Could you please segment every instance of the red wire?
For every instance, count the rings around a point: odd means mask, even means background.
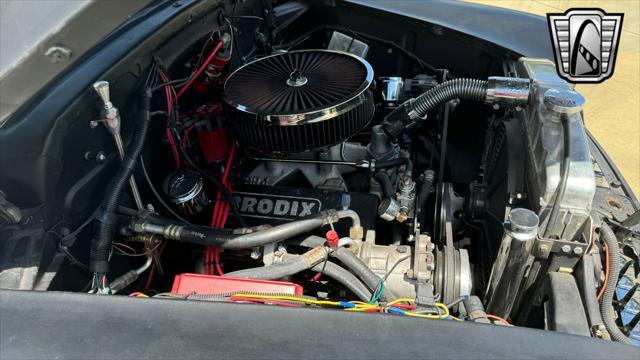
[[[486,314],[485,317],[492,320],[497,320],[501,322],[506,325],[511,325],[507,320],[501,317],[494,315],[490,314]]]
[[[180,161],[177,146],[170,129],[167,127],[166,131],[166,135],[172,150],[172,154],[174,159],[174,168],[179,170],[180,166]],[[172,111],[172,106],[174,98],[175,91],[172,86],[167,85],[165,88],[165,93],[167,105],[167,113],[170,118]],[[169,82],[169,77],[165,74],[163,70],[158,70],[158,74],[163,82]]]
[[[195,130],[195,125],[190,125],[185,131],[184,138],[183,136],[182,143],[182,147],[185,148],[187,147],[187,143],[189,135],[194,128]]]
[[[228,176],[230,172],[230,169],[235,151],[235,143],[232,143],[224,173],[222,179],[224,185],[231,191],[232,187],[228,180]],[[221,209],[221,215],[219,215],[217,227],[223,228],[226,224],[230,209],[230,205],[228,202],[224,202]],[[213,253],[214,257],[215,269],[220,276],[224,275],[222,268],[219,261],[220,257],[220,249],[218,248]],[[219,197],[222,197],[221,191],[219,191]]]
[[[188,82],[185,85],[181,87],[176,96],[176,100],[179,99],[190,86],[199,76],[203,72],[207,66],[212,60],[218,51],[222,47],[223,43],[220,39],[207,58],[190,78]]]
[[[219,190],[217,194],[216,201],[211,221],[211,227],[216,227],[221,228],[225,226],[229,211],[229,204],[223,200],[221,191]],[[207,265],[205,269],[206,274],[211,275],[216,274],[222,276],[224,273],[220,264],[220,249],[211,247],[208,247],[205,251],[205,262]],[[221,179],[224,186],[231,190],[231,186],[228,181],[228,177],[235,152],[235,143],[232,143],[225,168]]]
[[[603,284],[597,296],[597,300],[600,301],[602,298],[604,294],[606,288],[608,284],[608,281],[610,269],[611,264],[610,263],[609,249],[607,244],[605,243],[604,242],[605,260],[605,276]]]
[[[166,130],[166,135],[167,137],[172,150],[174,161],[174,166],[175,170],[180,168],[180,164],[179,155],[176,144],[170,129],[168,127]]]

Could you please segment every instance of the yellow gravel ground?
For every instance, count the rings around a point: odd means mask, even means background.
[[[512,9],[544,16],[551,12],[562,12],[573,7],[596,7],[608,12],[624,12],[622,32],[614,74],[611,78],[600,84],[579,85],[575,88],[584,95],[587,101],[584,111],[587,128],[603,146],[619,168],[637,196],[640,196],[640,0],[634,0],[528,0],[524,1],[510,0],[465,0],[475,3]]]

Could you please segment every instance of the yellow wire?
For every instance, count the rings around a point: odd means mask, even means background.
[[[321,305],[342,306],[340,302],[321,300],[316,300],[293,296],[280,296],[262,295],[239,293],[231,295],[234,297],[242,297],[263,299],[296,301],[316,305]],[[437,303],[434,305],[444,310],[444,314],[435,315],[415,313],[409,311],[405,311],[404,314],[412,317],[431,318],[437,319],[446,318],[450,316],[449,310],[445,304]],[[380,310],[384,308],[376,305],[367,304],[356,301],[351,302],[356,307],[344,309],[348,311],[364,311],[372,309],[376,309]],[[406,302],[410,303],[415,301],[413,299],[405,298],[399,298],[388,303],[389,306],[401,302]]]
[[[405,314],[409,316],[419,317],[426,318],[445,318],[450,316],[449,309],[445,304],[439,303],[435,303],[435,306],[440,308],[444,310],[444,314],[435,315],[427,314],[414,313],[409,311],[405,311]],[[402,302],[410,303],[414,303],[416,299],[406,298],[399,298],[392,301],[387,304],[389,306]]]
[[[343,309],[347,311],[363,312],[367,310],[369,310],[372,308],[355,307],[357,308],[349,308]]]
[[[387,304],[389,306],[391,306],[398,303],[403,302],[411,303],[415,302],[415,300],[410,298],[399,298],[392,301]]]
[[[375,305],[369,304],[365,302],[359,301],[351,301],[349,302],[357,305],[362,305],[377,306]]]
[[[279,296],[263,295],[247,294],[241,293],[237,293],[232,295],[232,297],[238,297],[257,298],[262,299],[281,300],[285,300],[302,302],[311,304],[320,305],[325,305],[340,306],[339,302],[320,300],[314,300],[300,297],[292,296]]]
[[[449,310],[445,304],[439,303],[435,303],[435,306],[440,308],[444,310],[444,314],[435,315],[429,314],[425,314],[415,313],[407,311],[405,311],[405,315],[416,317],[427,318],[433,318],[437,319],[446,318],[450,316]]]

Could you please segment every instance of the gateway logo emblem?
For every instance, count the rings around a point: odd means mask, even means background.
[[[623,17],[622,13],[606,14],[602,9],[571,9],[563,14],[547,14],[558,74],[566,80],[576,83],[600,83],[613,75]]]

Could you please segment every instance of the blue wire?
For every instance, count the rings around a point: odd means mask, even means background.
[[[403,315],[405,314],[405,311],[397,308],[391,307],[390,307],[386,310],[390,313],[395,313]]]
[[[345,308],[355,308],[356,306],[355,304],[343,301],[339,301],[340,306],[344,307]]]

